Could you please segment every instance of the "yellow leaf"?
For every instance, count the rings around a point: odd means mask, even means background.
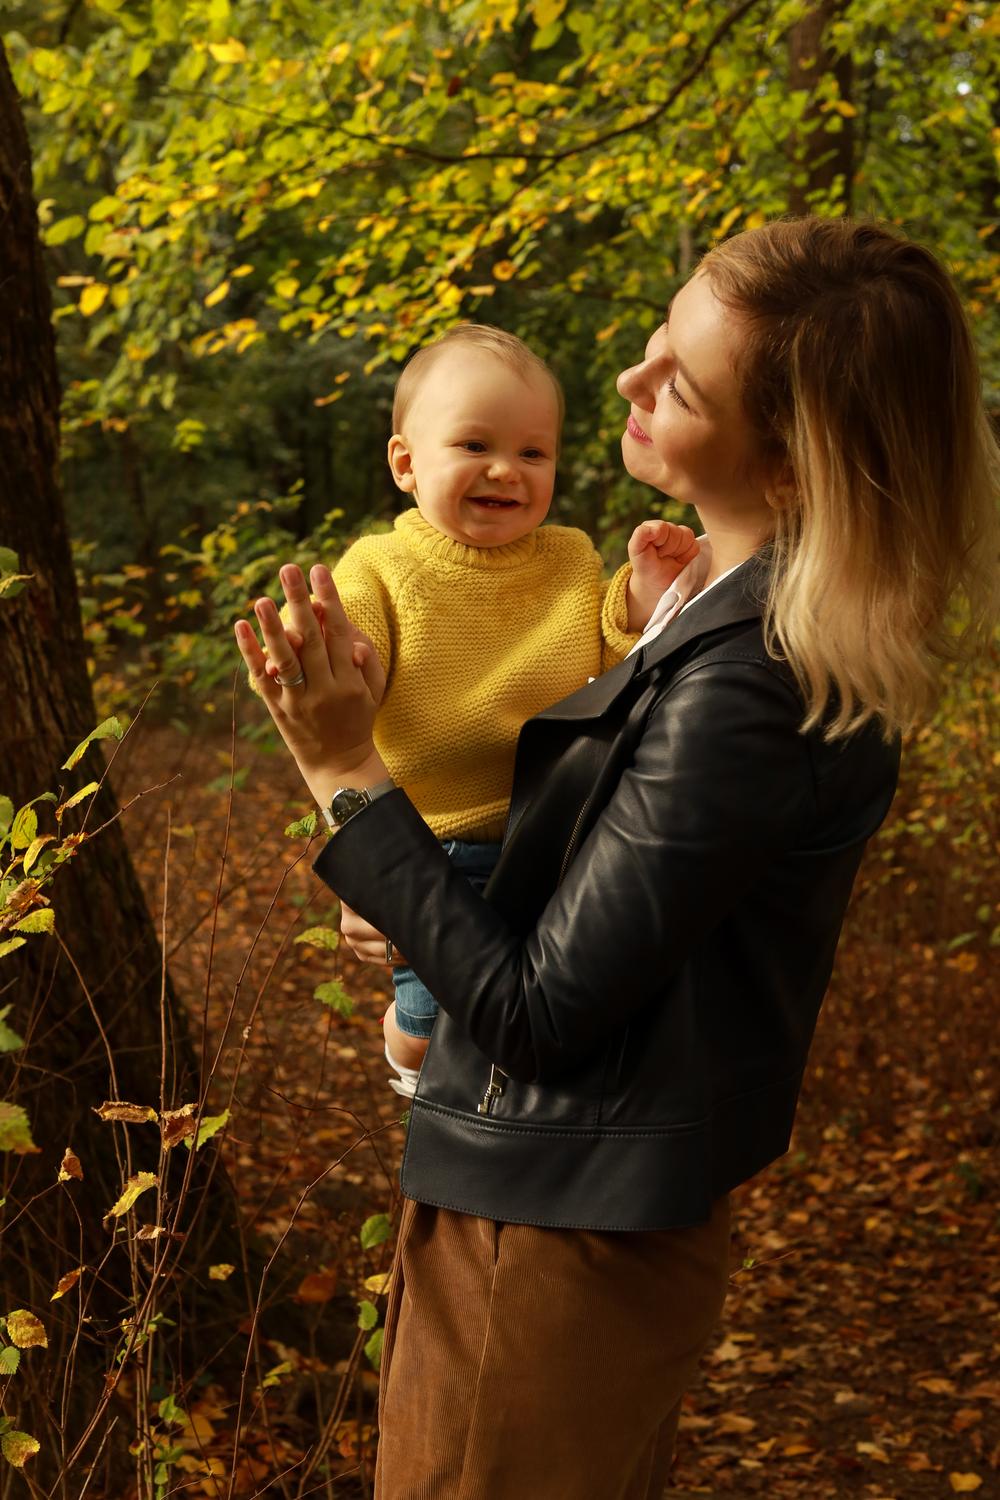
[[[5,1459],[14,1468],[23,1469],[26,1460],[37,1454],[40,1447],[38,1440],[28,1434],[18,1431],[8,1431],[0,1439],[0,1451]]]
[[[979,1489],[984,1481],[980,1476],[972,1472],[949,1472],[949,1482],[953,1491],[959,1493],[970,1493]]]
[[[290,299],[294,297],[299,288],[300,283],[295,277],[289,276],[283,276],[278,279],[275,284],[275,290],[278,296],[286,299]]]
[[[230,280],[226,279],[206,295],[203,304],[207,307],[212,307],[224,300],[230,288]]]
[[[766,217],[761,211],[755,211],[746,217],[745,228],[749,230],[762,227],[766,221]]]
[[[739,204],[728,211],[720,222],[714,233],[720,238],[725,235],[742,212],[743,205]]]
[[[108,1212],[105,1218],[120,1217],[131,1209],[141,1194],[158,1184],[158,1179],[155,1173],[140,1171],[129,1178],[120,1197]]]
[[[845,100],[837,100],[834,105],[834,109],[842,116],[846,118],[852,118],[856,116],[858,112],[856,106]]]
[[[250,264],[244,263],[234,269],[231,274],[233,278],[240,278],[252,273],[255,268]]]
[[[237,39],[231,37],[222,43],[208,43],[208,49],[214,60],[220,63],[233,64],[244,62],[247,58],[247,51],[245,45]]]
[[[209,1279],[216,1281],[226,1281],[233,1273],[235,1269],[234,1265],[227,1263],[217,1263],[209,1266]]]
[[[158,1118],[156,1110],[149,1106],[143,1106],[123,1101],[107,1101],[99,1107],[94,1107],[94,1111],[102,1121],[109,1121],[125,1123],[144,1123],[155,1122]]]
[[[23,1349],[31,1347],[47,1347],[48,1343],[45,1330],[41,1322],[28,1310],[18,1309],[8,1314],[6,1320],[8,1334],[12,1343],[17,1347]]]
[[[81,294],[79,305],[82,316],[89,317],[96,313],[104,303],[107,297],[109,289],[107,285],[100,283],[92,283],[84,288]]]
[[[516,273],[516,268],[513,262],[509,260],[503,260],[493,264],[492,273],[495,279],[501,281],[507,281],[513,278]]]
[[[391,1280],[391,1272],[384,1272],[371,1275],[364,1280],[365,1289],[377,1295],[383,1295],[388,1293]]]

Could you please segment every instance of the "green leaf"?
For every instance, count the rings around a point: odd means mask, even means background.
[[[4,941],[0,941],[0,958],[4,957],[15,951],[25,944],[26,939],[22,937],[16,937]]]
[[[0,796],[0,834],[5,833],[10,827],[14,814],[14,805],[10,798],[6,796]]]
[[[38,1453],[40,1445],[37,1439],[23,1432],[14,1430],[6,1433],[0,1439],[0,1451],[5,1459],[15,1468],[22,1470],[26,1461]]]
[[[51,908],[40,908],[31,912],[14,925],[14,932],[39,933],[53,933],[55,922],[54,913]]]
[[[336,950],[339,944],[339,934],[333,928],[322,926],[315,926],[305,930],[294,939],[294,944],[306,944],[331,951]]]
[[[318,813],[314,811],[304,817],[289,824],[284,831],[286,837],[312,837],[316,834],[318,819]]]
[[[44,243],[50,247],[55,247],[77,237],[84,232],[87,226],[84,218],[77,214],[63,219],[48,227],[43,235]]]
[[[22,590],[24,583],[30,580],[34,575],[18,573],[19,559],[17,553],[6,547],[0,547],[0,598],[7,596],[11,598],[16,597]]]
[[[32,1140],[28,1116],[21,1106],[5,1101],[0,1101],[0,1151],[9,1151],[18,1154],[26,1154],[37,1153],[39,1149]]]
[[[79,804],[84,799],[100,789],[100,783],[96,781],[91,781],[81,788],[65,801],[57,806],[55,813],[57,821],[61,821],[63,814],[68,810]]]
[[[384,1328],[377,1328],[366,1342],[364,1348],[365,1354],[376,1371],[380,1369],[384,1332]]]
[[[24,1041],[13,1029],[6,1024],[6,1017],[12,1009],[12,1005],[7,1005],[0,1012],[0,1053],[16,1051],[23,1047]]]
[[[314,990],[314,997],[343,1016],[348,1017],[353,1013],[353,1002],[339,981],[326,981],[317,986]]]
[[[129,1178],[125,1184],[122,1194],[108,1212],[105,1218],[120,1217],[132,1208],[140,1195],[158,1184],[157,1174],[147,1171],[140,1171]]]
[[[364,1331],[368,1331],[374,1328],[378,1321],[378,1310],[375,1304],[368,1300],[362,1300],[358,1306],[358,1327]]]
[[[71,753],[67,761],[63,763],[62,769],[66,770],[71,769],[77,764],[91,742],[112,737],[121,741],[124,732],[121,724],[117,717],[112,716],[101,722]]]
[[[189,1149],[198,1149],[227,1124],[230,1116],[230,1111],[228,1108],[218,1115],[204,1117],[199,1127],[196,1142],[192,1136],[184,1137],[184,1145]]]
[[[158,1414],[161,1421],[174,1425],[184,1425],[187,1421],[187,1416],[183,1408],[179,1406],[173,1395],[169,1395],[159,1401]]]
[[[23,856],[22,867],[24,875],[29,873],[47,843],[54,842],[54,835],[43,835],[35,838]]]
[[[37,816],[31,806],[27,806],[20,809],[16,815],[10,828],[9,837],[12,849],[28,849],[37,835]]]
[[[13,1346],[8,1346],[0,1350],[0,1375],[12,1375],[17,1372],[21,1357],[19,1349]]]
[[[391,1233],[391,1222],[388,1215],[380,1213],[371,1216],[363,1222],[359,1235],[360,1243],[363,1249],[371,1249],[387,1241]]]

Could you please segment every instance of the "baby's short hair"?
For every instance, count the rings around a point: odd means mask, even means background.
[[[548,365],[517,336],[491,325],[468,323],[457,325],[449,330],[439,339],[419,349],[405,365],[395,388],[392,415],[392,429],[395,434],[401,432],[403,423],[423,378],[441,353],[454,346],[480,349],[502,360],[524,377],[532,373],[543,373],[551,383],[556,395],[560,430],[565,412],[565,400],[561,384]]]

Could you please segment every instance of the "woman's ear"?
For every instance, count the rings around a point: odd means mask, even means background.
[[[399,434],[393,434],[389,440],[387,452],[388,462],[396,485],[403,493],[414,493],[416,485],[412,464],[412,457],[403,437]]]
[[[779,511],[791,509],[797,498],[798,488],[792,467],[786,459],[778,466],[765,489],[765,501],[772,510]]]

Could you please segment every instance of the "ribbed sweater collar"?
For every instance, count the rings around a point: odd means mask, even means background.
[[[515,542],[491,548],[469,546],[455,541],[439,532],[427,522],[416,508],[411,508],[395,519],[395,529],[410,549],[422,557],[456,566],[485,571],[503,571],[518,567],[535,556],[537,532],[533,531]]]

